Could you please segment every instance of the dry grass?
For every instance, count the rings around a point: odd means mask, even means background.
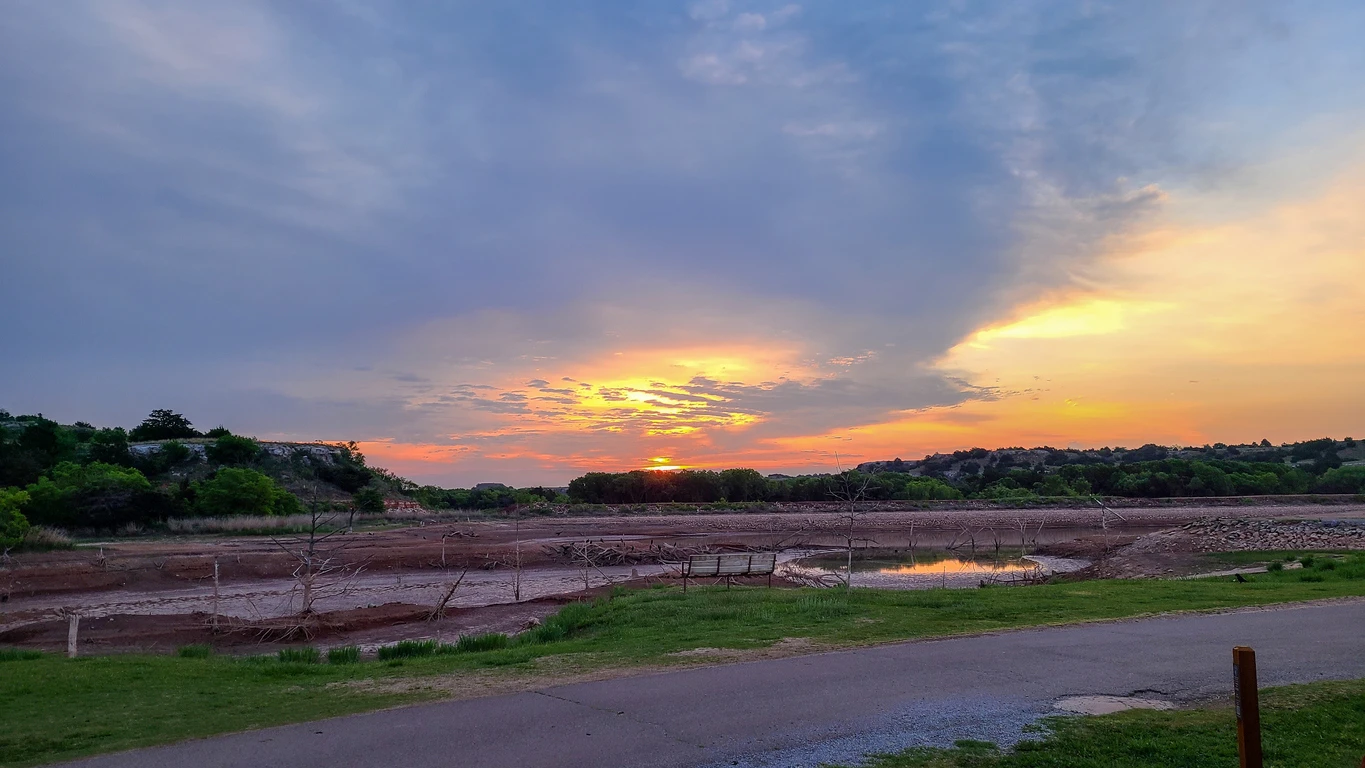
[[[63,530],[47,526],[34,526],[29,529],[24,538],[21,548],[30,551],[42,551],[58,549],[71,549],[74,545],[73,539]]]
[[[252,516],[248,515],[224,517],[182,518],[167,519],[166,528],[170,533],[185,534],[216,533],[243,533],[265,531],[289,532],[307,528],[311,521],[310,516],[305,514],[284,516]]]
[[[166,521],[166,531],[175,534],[247,533],[287,533],[307,530],[312,521],[308,514],[284,516],[257,516],[245,515],[221,517],[171,518]],[[482,515],[478,511],[460,510],[442,510],[438,512],[423,510],[396,510],[378,514],[358,514],[353,518],[356,526],[390,522],[455,522]],[[343,525],[350,519],[347,514],[338,512],[331,525]]]

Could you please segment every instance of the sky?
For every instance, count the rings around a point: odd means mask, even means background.
[[[1365,4],[1356,1],[940,2],[423,2],[405,0],[11,0],[0,18],[0,408],[130,427],[155,407],[268,440],[358,440],[370,461],[427,484],[561,484],[588,470],[743,466],[790,474],[970,447],[1191,445],[1365,434]]]

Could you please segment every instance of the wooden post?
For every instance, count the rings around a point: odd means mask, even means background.
[[[515,525],[515,535],[516,539],[515,548],[515,561],[516,570],[514,579],[514,602],[520,602],[521,565],[521,546],[519,526],[520,526],[520,514],[518,510],[516,514]]]
[[[1241,768],[1263,768],[1255,652],[1251,647],[1238,646],[1233,649],[1234,671],[1234,692],[1238,747]]]
[[[212,630],[216,633],[219,629],[219,601],[220,597],[219,582],[219,564],[218,559],[215,555],[213,562],[213,601],[212,624]]]
[[[68,639],[67,654],[68,658],[76,658],[77,652],[79,614],[71,611],[68,615]]]

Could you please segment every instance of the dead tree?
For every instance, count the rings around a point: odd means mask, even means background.
[[[1030,551],[1029,543],[1036,547],[1047,519],[1045,514],[1038,524],[1037,528],[1034,532],[1032,539],[1028,538],[1030,523],[1026,518],[1020,517],[1015,519],[1015,527],[1019,530],[1021,538],[1021,551],[1024,556],[1028,555]]]
[[[916,525],[916,520],[912,517],[909,521],[909,527],[907,537],[907,544],[912,565],[916,564],[916,557],[915,553],[917,542],[915,529]]]
[[[843,471],[836,452],[835,457],[839,473],[829,487],[829,493],[839,503],[840,511],[839,520],[845,531],[845,537],[847,548],[847,567],[845,584],[851,591],[852,583],[852,567],[856,525],[865,513],[859,511],[859,504],[865,499],[873,476],[852,470],[848,472]],[[856,472],[857,477],[851,477]]]
[[[344,550],[349,542],[335,538],[346,533],[346,528],[335,524],[341,515],[318,501],[316,487],[309,505],[307,529],[303,534],[291,540],[283,541],[272,537],[272,541],[296,563],[292,573],[301,595],[300,609],[296,614],[300,628],[307,634],[307,623],[314,613],[314,604],[318,599],[345,594],[364,568],[364,564],[353,566],[343,561]]]
[[[427,617],[430,622],[444,618],[447,605],[462,582],[468,571],[467,566],[455,581],[449,584],[447,590]]]
[[[1099,570],[1099,576],[1103,578],[1107,561],[1110,555],[1111,541],[1109,530],[1109,516],[1112,515],[1122,521],[1126,522],[1126,518],[1108,507],[1096,496],[1092,496],[1092,500],[1096,503],[1100,510],[1100,519],[1104,543],[1104,547],[1100,557]]]

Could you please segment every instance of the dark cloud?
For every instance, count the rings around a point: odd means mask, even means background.
[[[711,427],[695,410],[758,418],[749,436],[807,433],[997,394],[933,373],[927,364],[974,329],[1043,294],[1078,283],[1104,241],[1143,223],[1164,203],[1164,188],[1224,185],[1299,125],[1362,101],[1364,6],[1340,1],[1311,10],[1279,3],[1104,4],[1067,2],[803,4],[797,13],[736,1],[696,17],[684,6],[554,3],[300,8],[251,0],[193,7],[139,0],[85,4],[19,3],[0,26],[0,253],[5,254],[0,353],[10,367],[0,392],[8,407],[130,418],[177,400],[203,407],[219,422],[418,439],[438,431],[471,433],[554,404],[579,419],[583,397],[625,403],[632,393],[709,406],[669,417],[624,409],[595,412],[590,430]],[[748,380],[668,382],[668,370],[638,371],[648,389],[628,391],[581,363],[647,345],[700,344],[794,347],[828,377],[765,370]],[[511,382],[547,395],[533,402]]]

